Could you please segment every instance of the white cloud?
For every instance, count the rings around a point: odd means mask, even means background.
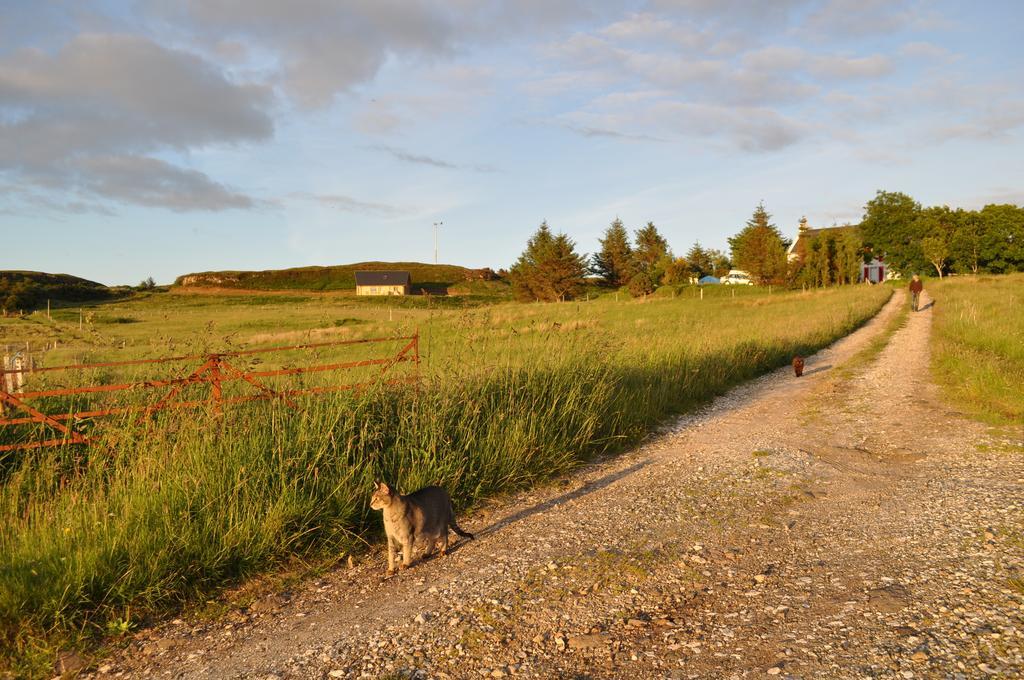
[[[728,106],[674,101],[669,99],[662,99],[635,106],[606,100],[567,116],[572,125],[582,129],[613,130],[624,136],[637,136],[650,133],[680,140],[685,139],[700,142],[722,142],[734,149],[755,152],[775,151],[795,144],[808,136],[813,130],[806,124],[765,107],[751,106]]]
[[[958,56],[945,47],[928,42],[922,41],[916,41],[903,44],[899,49],[899,53],[903,56],[915,59],[934,62],[948,63],[956,60]]]
[[[123,156],[95,156],[82,159],[76,163],[80,185],[84,190],[107,199],[147,206],[165,208],[176,211],[205,210],[246,209],[254,207],[254,200],[209,178],[206,174],[196,170],[180,168],[155,158],[127,155]]]
[[[305,192],[294,192],[288,196],[293,199],[312,202],[341,211],[383,217],[396,217],[408,212],[406,209],[391,205],[360,200],[344,194],[316,194]]]
[[[166,150],[186,151],[207,146],[268,139],[274,129],[269,111],[274,102],[268,86],[232,82],[214,65],[191,53],[167,48],[139,36],[96,34],[79,35],[53,54],[36,49],[22,49],[0,59],[0,171],[35,190],[83,192],[96,198],[181,210],[202,210],[252,207],[252,200],[224,187],[201,172],[176,167],[147,155]]]
[[[820,77],[834,79],[877,78],[891,73],[894,69],[892,62],[889,58],[883,55],[876,54],[863,57],[849,57],[833,55],[816,56],[811,62],[809,67],[811,72]]]

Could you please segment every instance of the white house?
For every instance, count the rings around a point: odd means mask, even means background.
[[[813,228],[808,225],[806,217],[802,217],[799,223],[798,234],[791,244],[787,252],[788,261],[792,262],[804,256],[811,241],[821,233],[831,230],[841,231],[851,229],[859,229],[859,225],[849,225],[817,228]],[[877,255],[869,262],[862,264],[858,276],[859,282],[879,283],[883,281],[899,278],[898,273],[890,269],[884,261],[884,256]]]

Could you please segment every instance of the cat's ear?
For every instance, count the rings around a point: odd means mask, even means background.
[[[380,482],[378,487],[381,492],[385,494],[390,495],[391,491],[387,484]]]

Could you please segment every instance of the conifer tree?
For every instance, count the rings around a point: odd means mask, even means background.
[[[634,272],[633,251],[629,243],[627,231],[620,219],[616,218],[604,232],[604,237],[599,240],[601,248],[592,258],[591,271],[601,277],[608,285],[619,287],[626,284],[631,278]]]
[[[732,259],[736,267],[747,272],[756,283],[761,285],[784,282],[787,270],[786,253],[787,243],[775,225],[770,223],[771,216],[762,204],[758,205],[744,229],[736,235],[728,239],[732,252]]]
[[[563,233],[553,235],[545,220],[528,242],[526,249],[509,271],[513,289],[519,299],[552,301],[570,299],[576,295],[582,287],[586,273],[586,258],[576,253],[574,242]]]
[[[693,275],[699,279],[707,275],[713,275],[713,264],[708,251],[702,247],[698,240],[687,253],[685,258],[690,265]]]
[[[671,254],[667,241],[659,232],[653,222],[648,222],[646,226],[636,231],[635,236],[635,255],[639,268],[650,273],[655,268],[657,264]]]

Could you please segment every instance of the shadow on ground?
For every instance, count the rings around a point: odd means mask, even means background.
[[[634,473],[650,464],[650,459],[645,459],[621,470],[616,471],[587,483],[577,489],[555,497],[519,511],[492,524],[476,533],[478,537],[486,536],[504,527],[561,504],[592,493]]]

